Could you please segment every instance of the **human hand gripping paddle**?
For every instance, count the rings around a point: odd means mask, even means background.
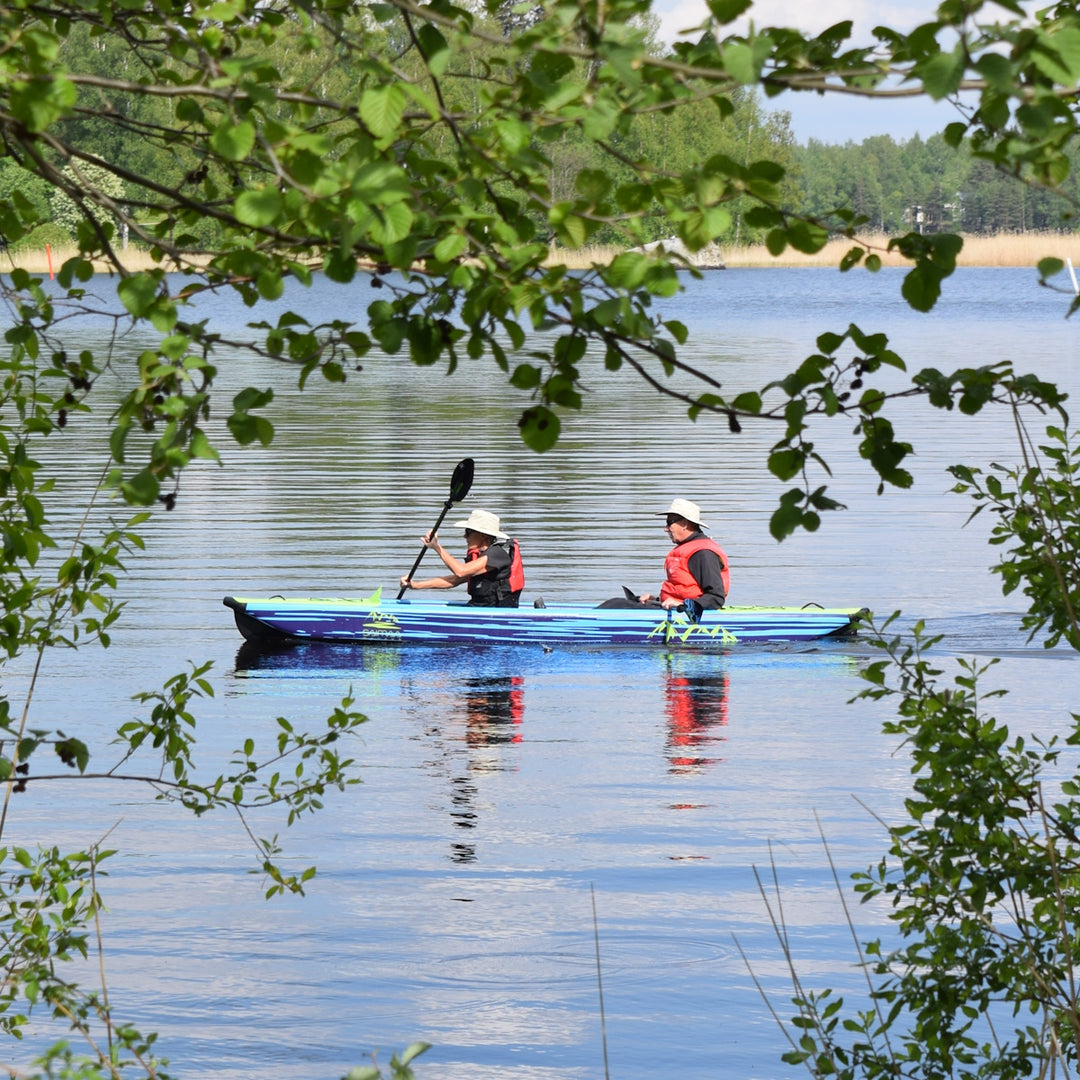
[[[455,503],[460,502],[465,499],[471,487],[474,473],[474,460],[470,458],[465,458],[458,463],[451,478],[449,495],[438,518],[429,535],[434,535],[437,531],[446,515]],[[411,581],[419,566],[428,547],[423,545],[406,579]],[[403,585],[397,596],[398,601],[403,597],[408,588]]]

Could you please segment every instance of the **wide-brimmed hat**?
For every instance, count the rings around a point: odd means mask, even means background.
[[[505,540],[509,537],[500,530],[500,520],[497,515],[483,510],[472,510],[468,518],[463,521],[455,522],[453,527],[477,532],[485,535],[492,536],[497,540]]]
[[[702,521],[700,507],[695,503],[686,499],[676,498],[672,502],[668,510],[655,516],[677,515],[703,529],[711,528]]]

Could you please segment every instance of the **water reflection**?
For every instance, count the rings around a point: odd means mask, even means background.
[[[450,748],[448,755],[455,775],[451,776],[450,817],[455,829],[475,830],[479,822],[477,777],[487,774],[517,770],[517,758],[506,760],[498,748],[522,742],[525,679],[521,675],[465,677],[451,711],[450,738],[460,746],[461,739],[458,733],[463,731],[466,750],[464,756]],[[450,841],[451,861],[461,864],[476,862],[477,855],[476,841],[458,837]]]
[[[668,669],[664,705],[667,724],[667,736],[665,750],[669,764],[668,772],[679,774],[700,772],[724,759],[713,755],[716,748],[727,739],[720,729],[727,727],[729,678],[726,670],[705,674],[690,674]]]
[[[524,714],[524,679],[520,675],[505,677],[470,678],[464,681],[462,696],[466,715],[466,741],[470,747],[479,748],[521,742],[521,726]],[[490,766],[483,758],[474,763],[482,772]]]

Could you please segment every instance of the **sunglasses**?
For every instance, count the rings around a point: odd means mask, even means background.
[[[684,520],[681,516],[670,514],[666,518],[666,528]]]

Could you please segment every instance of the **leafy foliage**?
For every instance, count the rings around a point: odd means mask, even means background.
[[[286,361],[303,386],[313,375],[340,383],[373,350],[401,357],[422,368],[488,358],[523,397],[520,437],[543,452],[586,402],[585,365],[627,368],[685,404],[690,419],[719,418],[734,435],[750,422],[775,431],[768,467],[785,486],[770,526],[776,538],[816,528],[838,505],[820,479],[830,471],[812,437],[813,423],[844,418],[881,487],[912,482],[903,462],[912,450],[885,414],[896,396],[919,396],[935,408],[973,413],[995,404],[1059,409],[1059,390],[1008,365],[908,372],[883,334],[854,326],[820,335],[814,354],[762,387],[731,392],[680,356],[687,329],[653,307],[679,289],[680,257],[643,246],[659,234],[695,251],[744,228],[763,236],[770,250],[819,251],[834,234],[850,241],[841,268],[877,270],[881,255],[858,237],[869,216],[848,202],[813,213],[798,204],[789,132],[758,104],[788,91],[884,95],[895,83],[940,100],[966,91],[944,147],[967,145],[985,166],[1067,200],[1080,22],[1074,3],[1055,4],[1029,20],[1020,6],[946,2],[910,35],[880,27],[875,46],[852,47],[848,23],[811,37],[780,26],[731,33],[746,0],[713,0],[699,33],[666,52],[655,45],[645,0],[552,0],[537,17],[511,18],[503,3],[228,0],[65,0],[47,5],[30,1],[0,8],[0,137],[0,233],[13,246],[41,227],[49,204],[72,205],[76,251],[49,285],[19,269],[0,282],[8,316],[0,365],[0,638],[4,656],[39,659],[46,648],[106,645],[122,607],[115,590],[149,508],[174,507],[181,473],[193,460],[217,458],[206,424],[216,406],[237,442],[270,444],[272,387],[245,387],[222,407],[216,394],[218,330],[194,314],[190,301],[209,291],[232,293],[253,311],[247,349]],[[348,696],[318,730],[303,733],[282,717],[268,749],[246,740],[210,781],[195,780],[195,702],[213,691],[204,664],[138,694],[139,717],[118,727],[122,759],[107,770],[115,782],[139,783],[197,815],[230,807],[250,839],[269,894],[302,891],[315,870],[283,871],[276,837],[257,838],[250,816],[265,806],[280,806],[290,821],[321,808],[325,794],[355,781],[343,745],[363,721]],[[132,1067],[159,1076],[152,1040],[114,1020],[104,992],[73,986],[62,966],[96,940],[98,851],[63,856],[49,849],[5,852],[10,871],[0,882],[4,950],[3,1021],[14,1035],[36,1008],[65,1017],[90,1051],[58,1045],[36,1066],[42,1073],[112,1077]],[[973,711],[976,671],[965,674],[958,700],[933,691],[921,661],[896,654],[907,678],[901,715],[927,727],[926,769],[940,750],[993,767],[982,789],[1009,811],[950,842],[954,854],[993,828],[993,857],[1004,857],[1018,810],[1029,811],[1038,762],[1021,749],[998,764],[998,728]],[[1032,629],[1046,621],[1068,641],[1076,623],[1038,558],[1038,529],[1074,511],[1070,492],[1025,471],[1012,495],[971,468],[957,477],[995,507],[1020,544],[1002,579],[1033,596]],[[19,708],[0,700],[0,834],[27,785],[93,776],[104,751],[84,734],[33,721],[34,683]],[[48,520],[55,479],[41,465],[40,445],[97,410],[110,412],[109,463],[83,523],[65,534]],[[261,320],[257,308],[318,273],[343,284],[367,273],[374,295],[363,318],[313,325],[294,310]],[[910,230],[888,241],[911,263],[902,291],[912,308],[930,310],[956,264],[959,238]],[[925,987],[939,1004],[975,986],[951,927],[927,921],[941,945],[911,960],[946,965],[934,978],[889,983],[888,994]],[[111,350],[70,345],[79,312],[111,319],[114,337],[136,325],[156,336],[132,365]],[[967,1030],[911,1001],[935,1068],[967,1059]],[[940,880],[983,903],[1024,895],[1027,881],[985,883],[968,864]],[[550,258],[552,244],[578,250],[601,239],[624,250],[578,274]],[[1052,979],[1068,968],[1052,931],[1051,894],[1038,893],[1036,930]],[[118,301],[104,316],[86,286],[102,265],[116,276]],[[134,512],[113,523],[91,514],[101,491],[118,492]],[[976,918],[970,934],[1000,987],[1009,968],[988,964],[996,941]],[[1052,1013],[1060,1002],[1029,978],[1019,1004]],[[130,270],[120,247],[129,236],[150,254],[149,269]],[[963,914],[937,878],[925,887],[937,911]],[[98,405],[104,375],[123,388],[119,404]],[[408,1076],[418,1043],[390,1062],[394,1075]],[[898,837],[921,857],[935,835]],[[920,814],[939,796],[920,788]],[[1071,829],[1070,803],[1052,812]],[[1062,866],[1075,857],[1062,831]],[[942,800],[965,795],[942,782]],[[134,765],[153,749],[153,768]]]
[[[1070,715],[1064,736],[1043,740],[1014,735],[988,709],[1005,691],[985,688],[995,661],[958,661],[958,672],[946,686],[930,652],[938,640],[917,623],[911,642],[889,632],[887,622],[877,641],[888,657],[869,665],[863,675],[870,685],[859,697],[895,700],[897,718],[884,724],[886,733],[901,736],[910,755],[913,780],[903,823],[888,827],[889,853],[865,873],[855,874],[856,891],[865,900],[885,900],[896,931],[895,944],[875,939],[863,945],[860,960],[867,972],[870,1009],[844,1012],[844,1001],[829,990],[810,990],[795,972],[795,1007],[786,1062],[805,1066],[813,1076],[1017,1077],[1073,1073],[1080,1058],[1080,997],[1074,976],[1080,903],[1075,885],[1080,868],[1080,773],[1068,763],[1080,741],[1080,714]],[[1036,447],[1015,404],[1023,465],[1018,468],[953,466],[957,491],[996,515],[990,543],[1004,550],[996,566],[1005,594],[1021,589],[1030,603],[1021,623],[1033,636],[1045,632],[1045,644],[1080,648],[1076,617],[1080,523],[1075,438],[1053,424],[1046,429],[1046,444]]]
[[[1025,464],[1010,469],[996,464],[987,474],[976,468],[955,465],[951,471],[958,480],[955,491],[968,494],[977,502],[973,515],[989,508],[996,516],[990,543],[1000,546],[1014,544],[993,569],[1001,576],[1005,595],[1020,589],[1030,602],[1022,623],[1032,637],[1049,627],[1043,642],[1048,649],[1063,641],[1080,652],[1080,625],[1077,618],[1080,601],[1080,494],[1077,483],[1080,452],[1062,427],[1050,426],[1046,430],[1047,443],[1035,449],[1025,428],[1021,427]]]

